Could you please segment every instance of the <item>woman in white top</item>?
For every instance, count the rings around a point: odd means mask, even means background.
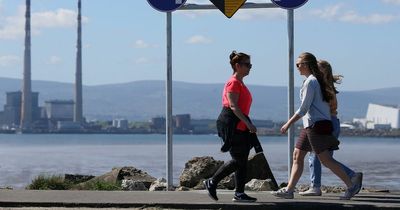
[[[288,182],[288,186],[277,191],[271,193],[278,197],[290,199],[294,198],[294,193],[295,187],[302,174],[304,165],[304,159],[306,154],[311,151],[315,152],[323,165],[327,167],[345,183],[347,187],[345,194],[341,199],[349,199],[355,195],[360,185],[353,183],[350,178],[345,172],[339,163],[331,156],[330,151],[338,149],[339,142],[332,134],[332,126],[330,110],[328,102],[333,97],[331,93],[327,91],[326,86],[318,66],[316,57],[312,53],[305,52],[300,55],[297,60],[296,65],[299,71],[300,75],[307,77],[302,86],[300,96],[301,100],[301,104],[299,108],[295,113],[281,128],[281,133],[286,133],[289,127],[302,118],[304,127],[301,131],[293,153],[293,162],[291,175]]]

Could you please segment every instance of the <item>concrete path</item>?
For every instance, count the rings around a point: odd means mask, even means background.
[[[123,191],[48,191],[22,190],[0,190],[0,209],[61,209],[68,208],[83,209],[100,208],[104,209],[127,208],[154,209],[216,209],[229,210],[244,209],[248,210],[267,209],[294,209],[298,210],[303,209],[321,209],[325,210],[332,209],[400,209],[400,193],[361,193],[349,201],[343,201],[338,199],[341,194],[325,194],[320,197],[303,197],[296,194],[294,199],[290,200],[274,198],[269,192],[248,192],[249,195],[259,198],[257,203],[236,203],[231,201],[233,193],[232,191],[218,190],[219,202],[212,201],[204,190],[194,191],[175,191],[165,192],[131,191],[127,192]]]

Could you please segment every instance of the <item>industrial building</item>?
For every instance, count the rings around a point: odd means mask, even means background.
[[[353,122],[357,123],[368,129],[399,129],[400,127],[400,107],[398,106],[386,105],[382,105],[370,103],[368,106],[368,110],[366,116],[366,118],[362,119],[354,119]]]
[[[4,129],[19,128],[20,126],[21,120],[22,92],[20,91],[17,91],[13,92],[7,92],[6,95],[6,103],[4,106],[4,110],[0,112],[0,123]],[[32,97],[31,99],[32,103],[32,108],[31,106],[32,114],[32,121],[34,122],[40,120],[41,116],[41,109],[38,105],[38,99],[39,93],[37,92],[33,92],[31,93]]]

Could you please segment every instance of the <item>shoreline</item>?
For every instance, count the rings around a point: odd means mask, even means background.
[[[14,131],[8,131],[0,130],[0,134],[11,134],[9,135],[16,134],[16,135],[23,134],[67,134],[96,135],[100,134],[109,135],[166,135],[165,133],[147,132],[124,131],[119,132],[99,131],[68,131],[46,132],[24,132],[22,133]],[[379,131],[375,132],[356,132],[352,133],[348,132],[343,132],[342,130],[341,137],[355,137],[388,138],[400,138],[400,132],[396,132],[395,134]],[[215,133],[173,133],[173,135],[191,135],[195,136],[206,135],[218,135]],[[257,136],[268,136],[287,137],[287,134],[283,135],[279,133],[274,133],[262,134],[262,133]]]

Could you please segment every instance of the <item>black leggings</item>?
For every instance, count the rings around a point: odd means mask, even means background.
[[[235,180],[236,192],[243,193],[246,182],[247,169],[247,165],[248,157],[250,149],[249,139],[244,139],[242,135],[235,135],[232,147],[230,151],[231,158],[233,159],[227,162],[219,168],[212,178],[213,183],[217,184],[224,178],[234,172],[235,172]]]

